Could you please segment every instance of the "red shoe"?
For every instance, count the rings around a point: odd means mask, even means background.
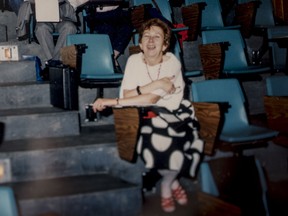
[[[184,189],[179,185],[178,188],[177,188],[174,190],[172,190],[172,194],[175,199],[176,200],[178,204],[182,205],[186,205],[188,202],[187,195]]]
[[[171,212],[175,211],[175,206],[174,201],[172,197],[164,198],[162,196],[161,200],[161,204],[163,211],[167,212]]]

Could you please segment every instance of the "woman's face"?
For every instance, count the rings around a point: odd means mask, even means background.
[[[140,45],[140,47],[144,53],[144,56],[149,58],[154,57],[156,58],[160,56],[162,57],[163,50],[164,51],[167,47],[164,43],[164,33],[162,29],[160,27],[156,26],[151,26],[151,28],[144,31],[143,34]]]

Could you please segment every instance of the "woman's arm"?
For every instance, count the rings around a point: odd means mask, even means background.
[[[144,95],[153,93],[153,91],[160,89],[161,89],[167,93],[165,94],[169,94],[174,93],[175,89],[175,87],[173,83],[173,81],[175,77],[173,76],[171,77],[165,77],[159,80],[154,81],[146,85],[142,86],[138,86],[137,88],[130,90],[124,90],[123,93],[124,98],[127,98],[137,96],[140,94]]]
[[[93,108],[94,112],[101,111],[108,107],[119,105],[124,106],[139,105],[143,105],[156,104],[161,97],[158,95],[151,93],[152,92],[158,89],[162,89],[164,91],[169,94],[173,94],[174,93],[176,89],[172,81],[174,78],[174,76],[170,77],[165,77],[159,80],[154,81],[146,85],[142,86],[137,90],[137,88],[130,90],[124,90],[123,93],[124,97],[120,99],[118,98],[114,99],[108,98],[100,98],[96,100],[93,104]]]
[[[100,98],[96,100],[93,104],[93,108],[94,112],[101,111],[102,111],[107,107],[118,106],[116,105],[125,106],[140,105],[144,105],[155,104],[160,98],[160,96],[153,94],[142,94],[144,95],[139,95],[131,97],[125,98]]]

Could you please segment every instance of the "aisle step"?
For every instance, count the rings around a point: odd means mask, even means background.
[[[80,131],[79,126],[79,115],[78,111],[68,111],[53,107],[39,107],[35,108],[12,109],[0,110],[0,122],[5,122],[5,127],[4,140],[13,140],[29,138],[54,137],[66,136],[71,135],[79,135]]]
[[[48,179],[36,181],[18,182],[19,183],[10,184],[15,191],[15,195],[19,202],[19,209],[22,216],[38,216],[43,214],[52,213],[63,216],[115,216],[135,216],[140,214],[142,204],[141,189],[140,187],[123,181],[104,173],[101,174],[65,177],[64,178]]]

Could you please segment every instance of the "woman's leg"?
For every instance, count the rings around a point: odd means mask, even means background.
[[[178,172],[177,171],[165,170],[159,170],[159,172],[162,176],[161,187],[161,203],[162,209],[166,212],[172,212],[175,210],[175,206],[174,201],[172,195],[172,189],[171,191],[172,184],[176,178],[178,174]]]
[[[177,179],[172,183],[171,189],[172,187],[172,194],[173,198],[177,201],[178,204],[182,205],[186,205],[188,201],[187,195],[185,191],[182,187]]]

